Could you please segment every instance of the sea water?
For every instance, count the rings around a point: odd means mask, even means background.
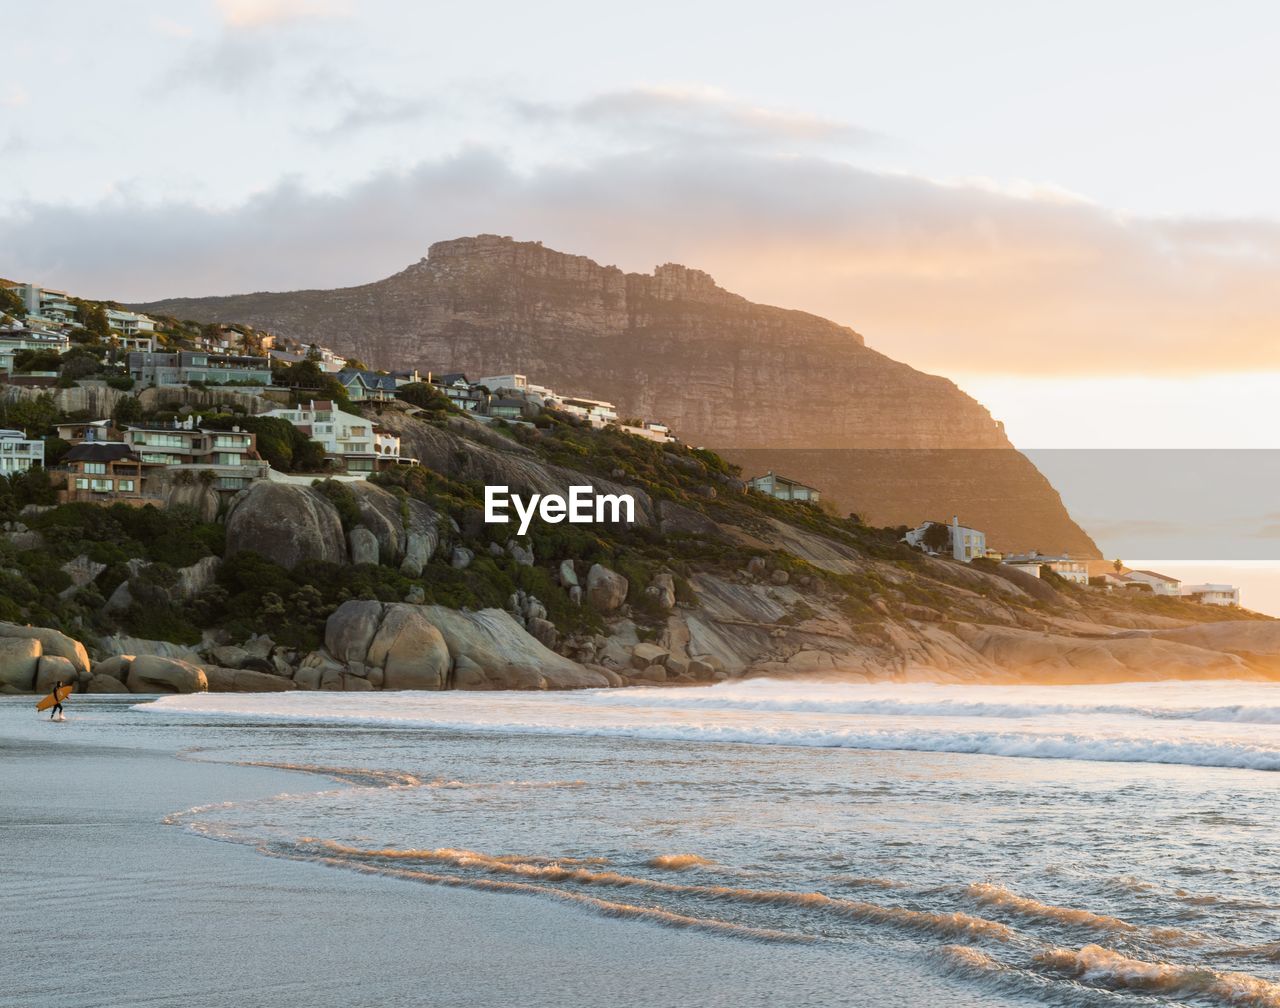
[[[173,810],[169,824],[211,840],[250,845],[263,855],[396,879],[406,886],[469,888],[565,905],[609,928],[617,918],[728,936],[759,956],[819,955],[868,962],[881,955],[956,979],[975,993],[1033,1004],[1182,1004],[1280,1006],[1280,776],[1280,686],[1252,683],[1156,683],[1060,687],[950,686],[753,680],[709,687],[534,693],[213,694],[159,698],[116,714],[136,736],[181,734],[185,759],[270,765],[298,770],[297,788],[269,798]]]

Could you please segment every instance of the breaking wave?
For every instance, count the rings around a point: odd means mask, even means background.
[[[1096,913],[1085,909],[1057,906],[1017,894],[1001,886],[988,883],[975,883],[965,887],[965,893],[981,906],[997,908],[1007,913],[1026,919],[1110,933],[1130,934],[1142,931],[1161,941],[1197,942],[1199,937],[1181,929],[1166,927],[1143,928],[1110,915]]]
[[[456,693],[376,696],[369,694],[200,694],[167,696],[137,706],[137,710],[156,714],[230,718],[239,721],[281,724],[392,727],[458,732],[620,738],[667,742],[713,743],[971,754],[1012,757],[1165,764],[1272,771],[1280,770],[1280,745],[1263,745],[1248,738],[1188,737],[1180,729],[1164,736],[1048,728],[1016,731],[983,727],[961,730],[944,726],[870,728],[842,716],[815,721],[812,717],[764,717],[744,711],[739,721],[728,721],[721,715],[699,719],[696,711],[683,717],[649,718],[630,701],[618,707],[611,702],[617,691],[556,699],[555,707],[542,698],[493,694],[488,708]]]
[[[1233,972],[1219,972],[1211,969],[1135,959],[1097,945],[1088,945],[1078,950],[1055,948],[1037,954],[1034,959],[1037,964],[1085,982],[1112,989],[1159,993],[1183,997],[1197,997],[1240,1008],[1280,1008],[1280,985],[1249,974]]]
[[[713,866],[715,862],[694,854],[673,854],[671,855],[659,855],[649,859],[646,863],[651,868],[672,871],[684,871],[695,868]]]
[[[726,903],[766,905],[822,912],[847,919],[896,927],[948,937],[982,938],[1006,941],[1013,937],[1014,931],[1006,925],[962,912],[915,910],[835,897],[818,892],[795,892],[783,890],[764,890],[718,885],[686,884],[644,878],[613,871],[596,871],[566,863],[493,856],[474,851],[451,849],[364,849],[325,840],[305,840],[302,849],[310,849],[320,856],[361,861],[438,863],[500,876],[508,875],[541,882],[569,883],[695,896]]]

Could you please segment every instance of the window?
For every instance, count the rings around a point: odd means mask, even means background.
[[[118,489],[123,492],[133,492],[135,488],[135,481],[130,479],[122,479],[117,482]]]
[[[89,478],[77,477],[75,481],[75,485],[77,489],[89,489]]]
[[[93,479],[91,482],[91,489],[95,492],[110,492],[113,487],[113,481],[109,479]]]
[[[100,475],[106,473],[106,467],[104,463],[85,463],[84,468],[84,472],[88,474],[95,474]]]

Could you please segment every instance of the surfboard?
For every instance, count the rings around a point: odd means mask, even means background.
[[[57,690],[56,693],[52,693],[43,698],[36,706],[36,711],[43,711],[52,708],[55,704],[63,701],[74,691],[74,687],[70,685],[64,685]]]

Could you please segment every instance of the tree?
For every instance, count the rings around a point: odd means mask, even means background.
[[[949,549],[951,545],[951,534],[949,526],[938,522],[931,522],[926,529],[922,537],[921,541],[931,552],[940,553]]]
[[[82,327],[98,339],[107,339],[110,335],[110,327],[105,308],[99,303],[84,301],[77,301],[77,314]]]
[[[140,399],[133,396],[123,396],[116,403],[113,415],[113,421],[116,426],[123,426],[140,422],[144,417],[144,410]]]
[[[346,363],[346,367],[351,370],[368,371],[371,369],[363,361],[358,358],[352,357],[347,359]]]
[[[70,351],[63,356],[59,370],[60,379],[65,379],[72,382],[96,373],[100,370],[101,364],[99,360],[95,355],[81,351],[77,348]]]
[[[12,288],[0,287],[0,316],[5,314],[20,318],[25,318],[27,314],[26,306],[23,300]]]
[[[448,398],[437,389],[428,383],[414,382],[402,386],[397,393],[398,397],[405,402],[425,410],[436,412],[442,412],[448,409]]]
[[[59,419],[59,412],[50,393],[44,393],[33,399],[25,398],[7,402],[0,402],[0,426],[23,429],[29,438],[42,438],[47,431]]]
[[[1121,560],[1117,558],[1112,562],[1115,572],[1118,574],[1122,572],[1124,568],[1124,564]]]

